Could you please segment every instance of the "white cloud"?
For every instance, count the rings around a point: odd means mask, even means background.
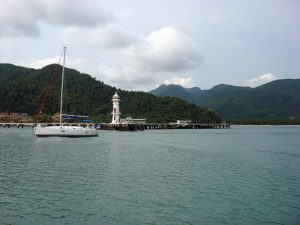
[[[177,83],[184,81],[174,81],[172,76],[182,77],[186,79],[190,77],[195,85],[207,89],[219,83],[244,84],[250,78],[245,71],[258,77],[248,81],[247,85],[256,86],[265,79],[259,77],[266,68],[271,68],[274,73],[282,74],[280,78],[299,78],[299,15],[297,5],[294,1],[275,1],[273,7],[269,7],[269,2],[256,1],[250,3],[243,1],[188,1],[173,1],[103,0],[0,0],[0,61],[18,65],[40,67],[58,61],[45,58],[55,56],[63,45],[67,45],[71,61],[67,60],[67,67],[73,67],[80,71],[97,76],[103,81],[121,88],[148,89],[166,81]],[[98,69],[100,64],[107,65],[101,69],[101,75]],[[201,56],[205,55],[205,65]],[[79,57],[73,65],[75,57]]]
[[[180,85],[187,88],[193,87],[194,85],[193,81],[191,77],[186,78],[182,78],[178,77],[174,76],[176,77],[173,77],[164,81],[164,84],[168,85],[171,84],[175,84]]]
[[[199,48],[195,42],[173,27],[164,27],[159,30],[151,33],[147,36],[130,36],[126,39],[127,36],[122,33],[116,32],[121,39],[121,42],[117,39],[116,43],[123,43],[124,46],[119,57],[120,64],[112,63],[102,63],[99,67],[99,79],[122,88],[135,90],[140,89],[146,89],[153,88],[158,82],[162,83],[171,72],[174,73],[190,70],[201,65],[202,63],[202,58],[199,52]],[[191,78],[183,78],[174,77],[164,82],[177,83],[186,87],[194,84]],[[125,37],[126,42],[122,42],[122,37]],[[132,42],[127,48],[125,45]],[[109,33],[111,28],[105,31]],[[112,33],[115,33],[114,27]]]
[[[128,47],[133,41],[137,38],[136,35],[130,33],[123,28],[117,25],[113,24],[110,24],[105,26],[86,33],[85,35],[88,43],[94,47],[109,50],[116,50]]]
[[[113,57],[116,58],[116,56],[121,55],[124,49],[131,45],[137,39],[137,35],[127,31],[122,27],[116,24],[108,24],[104,26],[100,26],[92,28],[86,27],[66,27],[58,34],[58,38],[63,40],[63,43],[69,43],[68,46],[72,45],[72,48],[78,49],[85,45],[85,49],[91,50],[94,54],[98,55],[106,55],[106,59]],[[112,53],[113,51],[116,55],[110,56],[105,54]]]
[[[151,86],[155,84],[157,81],[155,76],[149,76],[149,74],[140,74],[138,71],[131,67],[123,66],[114,66],[106,64],[101,64],[98,69],[98,74],[100,74],[95,76],[106,83],[107,83],[117,87],[129,90],[144,90],[149,88],[149,84]]]
[[[198,67],[204,61],[200,53],[198,45],[195,42],[173,27],[162,27],[160,30],[152,32],[147,36],[136,43],[127,48],[125,52],[128,62],[133,67],[142,72],[147,72],[176,71],[180,71],[189,70],[193,68]]]
[[[265,74],[259,77],[255,77],[251,79],[246,82],[246,85],[252,87],[256,87],[269,82],[277,79],[272,73],[269,73]]]
[[[11,0],[9,1],[1,1],[0,8],[0,29],[1,31],[0,36],[17,36],[21,35],[30,36],[35,36],[39,35],[39,29],[38,24],[40,20],[44,17],[45,12],[43,7],[38,1],[32,0],[25,1],[19,0]]]
[[[59,62],[60,56],[57,56],[53,58],[49,58],[39,59],[34,61],[29,65],[33,68],[38,69],[42,68],[47,65],[51,64],[55,64]]]
[[[49,24],[68,27],[69,26],[90,27],[107,24],[107,23],[115,18],[104,11],[97,0],[63,0],[65,1],[57,0],[6,0],[0,3],[0,31],[1,29],[0,37],[7,36],[36,36],[40,35],[42,25]]]
[[[98,25],[105,24],[113,17],[106,12],[105,12],[100,5],[100,2],[96,0],[63,0],[65,1],[57,0],[42,0],[43,4],[46,10],[47,16],[46,20],[50,23],[59,24],[57,25],[74,26],[72,25],[78,26],[89,27]]]
[[[62,66],[62,57],[60,61],[60,56],[57,56],[53,58],[47,58],[35,60],[31,60],[30,67],[37,69],[43,68],[43,67],[48,65],[51,64],[55,64],[60,63]],[[82,58],[78,58],[70,59],[67,57],[66,58],[66,67],[71,68],[77,69],[84,66],[86,64],[86,60]]]

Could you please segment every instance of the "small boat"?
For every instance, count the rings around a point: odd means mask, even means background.
[[[63,85],[64,79],[65,61],[66,47],[64,47],[63,52],[63,61],[62,76],[61,87],[60,108],[60,125],[58,126],[47,126],[43,127],[40,123],[34,129],[34,131],[37,137],[49,137],[53,136],[60,137],[93,137],[98,136],[98,131],[94,128],[90,127],[72,126],[63,126],[62,119],[63,98]]]

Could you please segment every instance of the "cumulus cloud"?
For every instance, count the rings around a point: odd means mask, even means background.
[[[186,78],[182,78],[178,77],[174,76],[176,77],[173,77],[164,81],[164,84],[168,85],[171,84],[175,84],[180,85],[187,88],[193,87],[194,85],[193,81],[191,77]]]
[[[43,67],[48,65],[51,64],[55,64],[60,63],[62,66],[62,57],[60,61],[60,57],[62,56],[58,56],[51,58],[47,58],[34,60],[30,63],[30,67],[37,69],[43,68]],[[78,68],[82,67],[86,64],[86,60],[82,58],[77,58],[71,59],[67,57],[66,58],[66,67],[71,68]]]
[[[251,79],[246,82],[247,86],[254,87],[256,87],[269,82],[277,79],[272,73],[269,73],[265,74],[259,77],[255,77]]]
[[[98,47],[96,48],[108,49],[112,50],[121,49],[127,47],[136,40],[136,36],[127,31],[123,28],[115,24],[109,24],[105,26],[94,30],[86,34],[87,42],[93,46]]]
[[[127,49],[125,53],[129,64],[140,71],[146,72],[147,71],[153,72],[168,71],[179,71],[188,70],[197,67],[204,61],[200,53],[198,45],[192,40],[179,31],[173,27],[164,27],[159,30],[151,33],[143,39],[136,43],[132,45]]]
[[[51,58],[39,59],[32,62],[30,65],[32,68],[39,69],[47,65],[51,64],[55,64],[59,62],[60,58],[60,56],[55,56],[57,57]]]
[[[133,90],[139,90],[148,89],[148,86],[154,85],[157,81],[155,77],[143,74],[140,74],[138,71],[131,67],[125,66],[114,66],[106,64],[101,64],[98,69],[98,74],[97,78],[110,84],[124,89]]]
[[[42,5],[38,1],[32,0],[25,1],[19,0],[7,0],[1,1],[0,8],[0,29],[1,31],[0,36],[17,36],[22,35],[31,36],[35,36],[39,34],[39,29],[38,24],[40,19],[44,17],[45,11]]]
[[[44,2],[44,0],[42,2],[45,4],[45,8],[47,18],[46,19],[48,22],[53,23],[60,25],[64,25],[88,26],[86,27],[95,26],[101,24],[106,24],[112,17],[102,9],[98,0],[65,0],[64,1],[58,0],[48,0]]]
[[[40,34],[41,24],[50,24],[64,26],[75,26],[88,27],[105,24],[112,19],[112,16],[110,15],[102,9],[97,0],[76,0],[78,1],[66,0],[62,1],[58,0],[3,0],[0,5],[0,26],[1,32],[0,36],[37,36]]]
[[[178,72],[187,71],[198,67],[202,64],[203,60],[198,46],[195,42],[173,27],[164,27],[159,30],[153,32],[146,36],[127,36],[122,33],[118,35],[121,40],[120,42],[117,38],[116,43],[123,43],[123,49],[119,56],[122,63],[117,65],[113,64],[102,63],[99,68],[98,72],[100,73],[99,79],[111,84],[115,84],[126,89],[147,89],[152,86],[152,87],[159,82],[163,82],[165,77]],[[166,80],[165,83],[179,84],[186,87],[192,86],[193,82],[191,78],[181,78],[176,76]],[[115,30],[110,28],[107,32],[114,34]],[[122,37],[125,37],[125,43],[122,42]]]
[[[111,58],[112,56],[107,55],[112,52],[117,53],[117,54],[113,56],[115,59],[117,55],[122,55],[125,48],[126,48],[136,41],[137,35],[128,31],[118,24],[111,23],[103,26],[97,26],[92,29],[88,27],[65,27],[58,35],[59,39],[63,40],[63,43],[70,43],[73,48],[81,48],[84,46],[89,49],[95,52],[99,51],[99,55],[106,55],[106,59]]]

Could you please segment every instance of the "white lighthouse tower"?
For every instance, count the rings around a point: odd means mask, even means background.
[[[112,122],[110,123],[115,124],[120,124],[120,118],[121,112],[120,114],[119,106],[120,98],[116,91],[115,95],[112,98],[113,106],[113,110],[111,114],[112,114]]]

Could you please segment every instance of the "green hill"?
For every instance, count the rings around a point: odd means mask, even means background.
[[[48,83],[56,65],[49,65],[41,69],[36,70],[7,64],[0,64],[0,112],[25,112],[32,115],[38,112]],[[179,119],[186,119],[201,123],[211,123],[220,122],[221,118],[216,114],[210,110],[204,109],[174,97],[157,97],[149,93],[141,92],[118,90],[121,100],[120,106],[123,118],[129,116],[136,118],[146,118],[148,122],[170,122]],[[81,73],[72,69],[66,69],[65,74],[66,75],[64,103],[64,112],[70,114],[75,114],[88,115],[100,122],[109,122],[111,119],[111,114],[112,106],[111,99],[117,89],[94,79],[90,75]],[[43,113],[51,115],[59,110],[59,103],[61,71],[60,66],[44,108]]]
[[[185,100],[189,102],[193,102],[197,97],[197,96],[201,94],[201,89],[197,87],[191,88],[185,88],[179,85],[169,84],[171,85],[165,85],[163,84],[156,89],[150,92],[151,93],[157,96],[172,96],[180,98]]]
[[[223,119],[279,119],[300,118],[300,79],[285,79],[283,80],[277,80],[255,88],[234,86],[221,84],[214,87],[212,89],[199,91],[193,94],[186,95],[182,95],[184,88],[174,85],[170,87],[163,85],[150,92],[155,95],[162,96],[176,96],[185,100],[203,107],[207,107],[218,113]]]

